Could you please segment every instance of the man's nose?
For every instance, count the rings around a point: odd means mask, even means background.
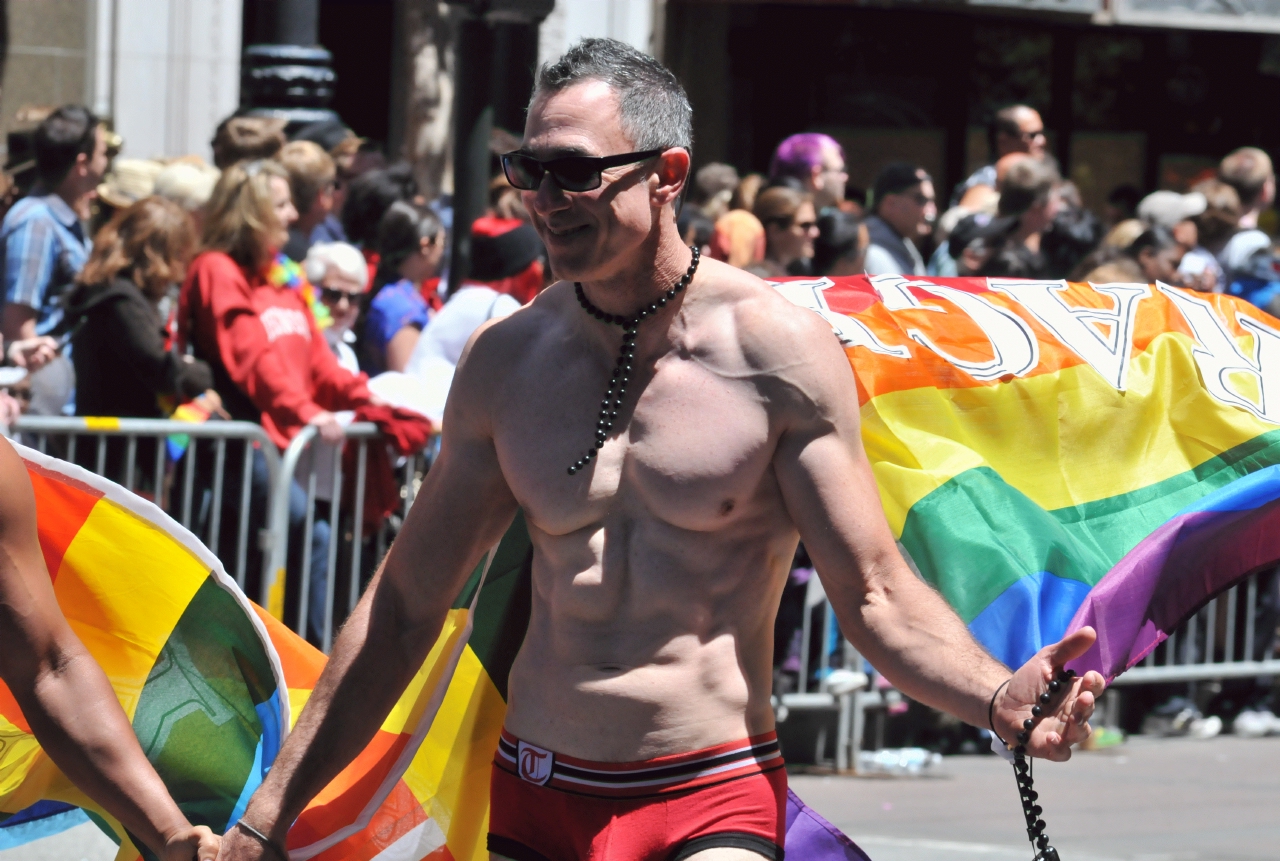
[[[537,212],[545,214],[563,210],[569,207],[571,201],[548,173],[544,175],[534,195],[534,205]]]

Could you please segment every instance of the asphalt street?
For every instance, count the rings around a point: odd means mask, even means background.
[[[1037,762],[1034,775],[1050,837],[1064,861],[1247,861],[1280,859],[1280,738],[1248,739],[1225,736],[1206,741],[1139,737],[1103,752],[1077,752],[1068,764]],[[803,800],[858,842],[874,861],[999,861],[1031,858],[1011,765],[994,756],[962,756],[945,758],[941,777],[860,779],[806,775],[793,775],[790,785]]]
[[[1280,858],[1280,738],[1247,740],[1226,736],[1207,741],[1137,738],[1104,752],[1079,753],[1067,764],[1039,763],[1034,771],[1049,834],[1064,861],[1270,861]],[[856,840],[875,861],[1030,861],[1011,766],[994,756],[963,756],[944,759],[941,776],[924,778],[858,778],[794,773],[790,785],[807,803]],[[115,846],[88,824],[58,836],[0,853],[0,861],[112,861]]]

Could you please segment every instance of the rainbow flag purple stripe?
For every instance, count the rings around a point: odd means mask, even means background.
[[[1140,662],[1199,608],[1258,569],[1273,565],[1280,556],[1280,464],[1246,475],[1192,503],[1134,547],[1087,595],[1069,625],[1069,631],[1092,625],[1100,636],[1093,648],[1070,666],[1078,672],[1097,669],[1108,681]]]

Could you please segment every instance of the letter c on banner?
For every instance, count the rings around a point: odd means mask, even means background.
[[[907,329],[908,336],[973,378],[984,381],[994,380],[1007,375],[1022,376],[1034,369],[1039,362],[1038,343],[1034,333],[1021,317],[1009,310],[996,306],[973,293],[946,286],[916,280],[911,285],[954,304],[967,314],[988,338],[994,353],[992,360],[976,362],[960,359],[945,352],[918,329]]]

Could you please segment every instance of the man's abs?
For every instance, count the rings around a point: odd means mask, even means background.
[[[694,750],[771,731],[772,626],[780,591],[795,544],[784,533],[780,541],[709,535],[676,537],[651,524],[641,531],[656,532],[628,550],[627,527],[622,524],[576,540],[588,556],[567,550],[567,538],[549,538],[531,526],[535,551],[532,611],[527,635],[510,673],[507,729],[535,744],[589,760],[627,762]],[[704,545],[696,552],[685,541]]]

